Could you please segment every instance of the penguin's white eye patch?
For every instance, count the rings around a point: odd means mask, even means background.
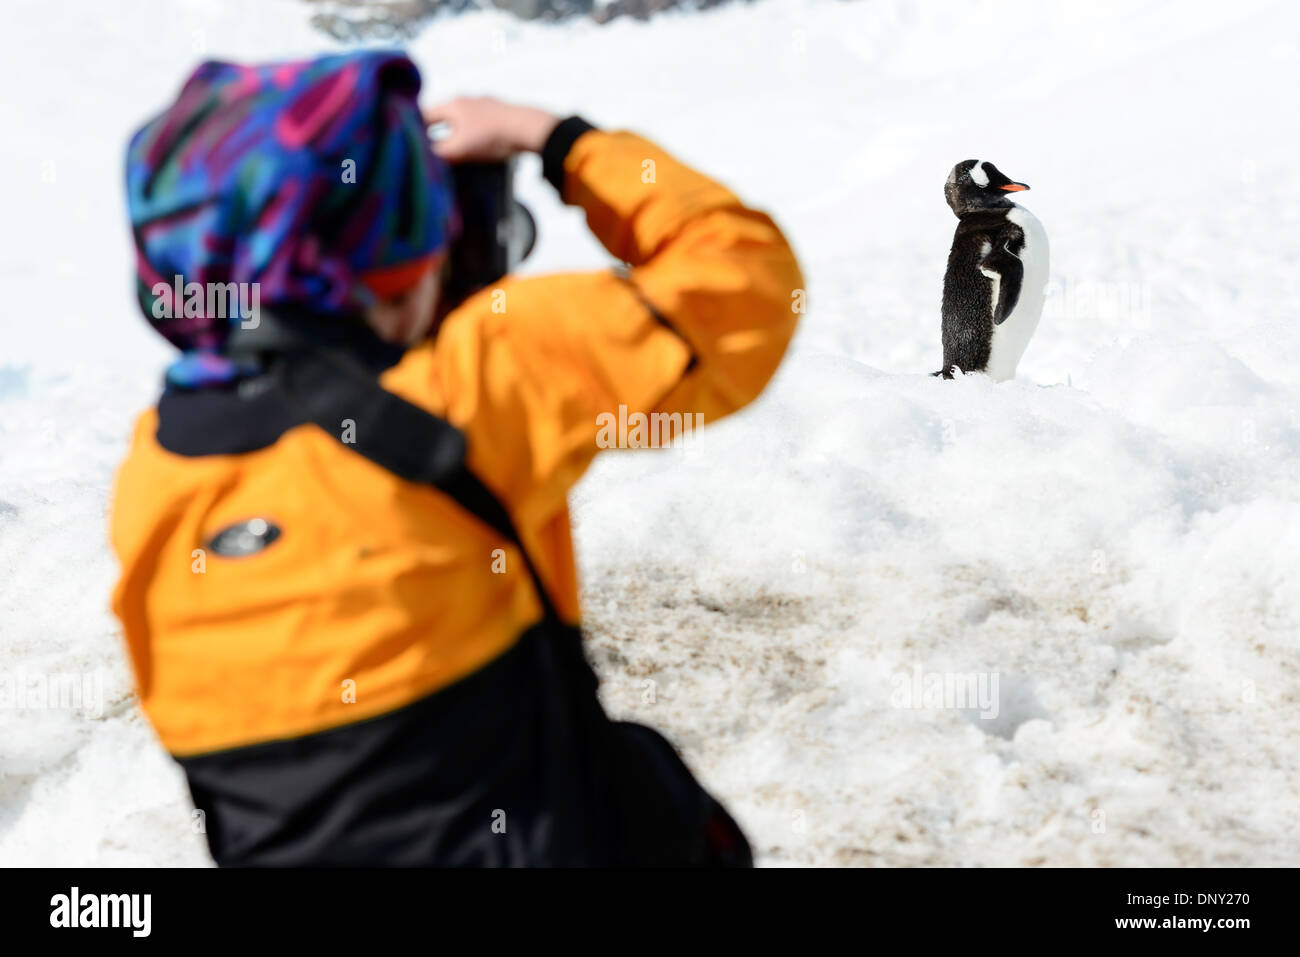
[[[977,185],[981,187],[987,187],[989,183],[988,173],[984,170],[982,161],[976,163],[969,172],[970,179]]]

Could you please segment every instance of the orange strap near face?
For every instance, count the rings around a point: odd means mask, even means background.
[[[362,273],[359,278],[362,284],[380,299],[390,299],[414,287],[430,268],[438,269],[447,254],[444,249],[415,260]]]

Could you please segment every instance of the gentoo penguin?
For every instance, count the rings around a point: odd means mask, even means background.
[[[1039,321],[1048,275],[1049,251],[1046,233],[1032,213],[1011,201],[1010,194],[1030,188],[1008,178],[988,161],[966,160],[954,166],[945,184],[945,198],[959,220],[952,244],[944,280],[942,312],[943,369],[935,374],[951,379],[955,367],[963,372],[984,372],[998,382],[1014,377],[1016,367]]]

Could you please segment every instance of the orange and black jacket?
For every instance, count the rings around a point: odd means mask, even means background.
[[[581,616],[566,495],[598,452],[601,417],[660,412],[718,419],[754,400],[777,368],[794,330],[803,282],[795,257],[772,220],[636,134],[597,130],[575,116],[559,124],[543,151],[543,172],[625,269],[507,279],[471,297],[448,315],[434,339],[405,351],[385,346],[358,325],[336,342],[410,413],[453,426],[473,495],[429,483],[366,451],[367,441],[418,456],[427,434],[408,416],[347,415],[347,402],[322,416],[284,394],[284,381],[194,392],[170,391],[139,420],[114,493],[111,537],[123,571],[113,598],[134,667],[140,701],[163,744],[184,766],[216,859],[222,863],[381,862],[598,862],[611,859],[610,787],[582,755],[599,752],[609,737],[574,632]],[[650,757],[604,756],[605,763],[634,762],[617,787],[645,789],[646,764],[681,762],[652,743]],[[360,808],[394,802],[396,793],[411,819],[400,825]],[[556,821],[556,806],[586,807],[579,821]],[[332,378],[316,369],[313,388],[328,391]],[[450,806],[467,822],[445,826]]]

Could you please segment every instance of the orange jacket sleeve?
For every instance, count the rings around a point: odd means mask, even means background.
[[[563,507],[566,494],[602,446],[600,428],[623,413],[683,413],[710,423],[754,400],[776,370],[795,328],[804,279],[789,245],[768,215],[747,207],[725,187],[680,162],[636,134],[591,129],[576,138],[563,161],[563,197],[584,209],[590,228],[608,250],[631,269],[507,279],[494,288],[481,291],[448,317],[432,351],[430,375],[440,381],[446,416],[468,434],[471,467],[512,508],[521,527],[537,528]]]

